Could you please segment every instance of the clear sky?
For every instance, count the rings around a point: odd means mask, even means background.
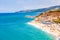
[[[52,6],[60,5],[60,0],[0,0],[0,12],[13,12],[21,10],[34,9],[43,8],[47,7]]]

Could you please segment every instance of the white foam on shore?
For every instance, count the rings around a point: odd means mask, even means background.
[[[42,30],[43,31],[50,33],[47,29],[42,29],[44,28],[40,27],[44,25],[42,24],[41,23],[39,27],[39,25],[29,22],[28,23],[28,24],[34,26],[34,27]]]
[[[58,34],[51,32],[50,31],[48,27],[48,29],[41,27],[44,26],[44,24],[41,23],[39,24],[40,23],[36,24],[33,22],[28,22],[27,24],[31,25],[37,28],[42,30],[43,31],[52,35],[55,36],[56,40],[57,39],[56,35]],[[45,26],[46,26],[47,25],[45,25]]]
[[[49,32],[49,29],[42,28],[41,26],[43,26],[43,24],[38,25],[30,22],[28,22],[28,24],[33,26],[37,28],[42,30],[42,31],[52,34],[54,33]]]

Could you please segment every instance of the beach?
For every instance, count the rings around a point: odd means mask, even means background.
[[[56,37],[56,40],[57,40],[60,34],[59,35],[60,31],[59,33],[56,29],[55,32],[53,29],[52,31],[50,27],[47,27],[47,25],[40,23],[37,22],[33,20],[33,21],[27,23],[27,24],[32,25],[37,28],[40,29],[45,32],[54,36],[55,39]]]

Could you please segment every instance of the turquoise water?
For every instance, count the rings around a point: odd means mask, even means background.
[[[1,14],[0,15],[0,40],[54,40],[44,32],[38,29],[37,29],[30,25],[26,24],[27,22],[32,20],[34,19],[26,18],[23,16],[30,14],[28,15],[32,15],[34,14],[25,13],[27,14],[21,13],[17,14],[17,13],[12,14],[14,13],[7,14],[9,13],[6,14],[7,13]]]

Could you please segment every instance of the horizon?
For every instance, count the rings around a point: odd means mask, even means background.
[[[23,10],[29,10],[36,9],[47,8],[52,6],[56,6],[60,5],[60,1],[58,0],[51,0],[53,1],[49,0],[32,0],[34,1],[30,0],[0,0],[0,13],[6,13],[7,11],[7,13],[20,11]]]
[[[53,7],[55,6],[50,6],[48,7],[41,8],[29,9],[25,9],[16,11],[6,12],[7,11],[3,12],[0,12],[1,13],[13,13],[21,11],[26,11],[35,10],[47,8]],[[60,6],[60,5],[56,5],[56,6]]]

